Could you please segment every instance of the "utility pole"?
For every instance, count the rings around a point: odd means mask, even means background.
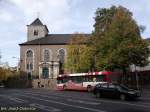
[[[136,69],[136,65],[134,65],[135,69],[136,82],[136,86],[139,91],[139,80],[138,73]]]

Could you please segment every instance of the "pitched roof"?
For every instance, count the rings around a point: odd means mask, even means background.
[[[43,23],[39,20],[41,19],[37,18],[29,25],[37,26],[38,25],[43,25]]]
[[[24,43],[18,44],[21,45],[64,45],[69,44],[70,40],[73,36],[75,34],[51,34],[47,35],[46,37],[44,37],[30,41]],[[88,37],[91,35],[89,34],[83,34]]]
[[[26,26],[44,26],[46,29],[48,33],[49,31],[46,25],[43,24],[39,18],[37,18],[29,25]]]

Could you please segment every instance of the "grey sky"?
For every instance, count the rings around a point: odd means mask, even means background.
[[[71,33],[78,32],[89,33],[93,30],[94,18],[93,20],[94,14],[95,12],[98,7],[100,8],[109,7],[113,5],[121,5],[127,8],[131,11],[133,12],[133,16],[136,20],[139,25],[143,25],[147,27],[144,33],[142,34],[143,38],[147,38],[150,37],[150,26],[149,22],[150,18],[150,7],[149,0],[0,0],[0,49],[2,56],[2,61],[4,62],[8,61],[11,66],[15,66],[17,61],[17,59],[13,59],[12,57],[14,56],[19,58],[19,48],[18,44],[23,42],[26,41],[26,25],[31,23],[37,16],[37,12],[41,13],[40,14],[40,18],[44,24],[48,26],[50,33]]]

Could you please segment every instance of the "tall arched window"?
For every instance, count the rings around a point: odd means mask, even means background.
[[[44,52],[44,62],[49,62],[50,60],[50,54],[48,49],[45,49]]]
[[[33,51],[31,50],[27,50],[26,55],[26,70],[30,71],[33,70]]]
[[[33,56],[33,52],[30,50],[28,50],[26,54],[27,56],[27,58],[32,58]]]
[[[65,58],[65,53],[64,49],[60,49],[59,52],[58,56],[59,58],[60,63],[62,63],[63,65]]]

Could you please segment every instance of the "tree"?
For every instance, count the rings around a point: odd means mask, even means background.
[[[68,69],[72,72],[88,72],[91,68],[91,59],[92,55],[91,57],[92,54],[90,53],[92,49],[86,45],[86,40],[87,42],[88,37],[87,37],[83,34],[74,34],[71,40],[69,45],[68,46],[68,53],[66,67]]]
[[[9,69],[5,69],[1,67],[0,68],[0,81],[8,80],[6,79],[13,74]]]
[[[90,39],[88,40],[87,44],[92,50],[92,57],[93,55],[92,62],[92,69],[93,67],[96,72],[96,70],[100,70],[99,68],[101,67],[101,71],[102,69],[106,68],[101,66],[97,65],[97,63],[99,60],[99,53],[101,49],[102,51],[101,46],[102,42],[103,44],[102,40],[106,38],[106,34],[105,33],[109,28],[110,25],[113,20],[114,13],[116,12],[117,8],[114,6],[113,5],[110,9],[108,8],[109,9],[105,8],[98,8],[96,11],[95,16],[96,14],[95,18],[95,22],[94,27],[95,28]],[[100,61],[104,61],[106,60],[102,60]]]
[[[97,43],[98,43],[96,48],[98,61],[97,60],[96,66],[97,64],[97,69],[100,70],[104,69],[113,70],[117,68],[121,69],[125,73],[126,73],[126,69],[129,68],[130,65],[133,64],[137,66],[144,66],[149,63],[148,62],[149,53],[148,44],[141,38],[140,31],[141,30],[139,26],[137,25],[136,21],[132,18],[132,14],[130,11],[123,7],[119,6],[120,7],[114,7],[114,6],[109,9],[105,9],[107,11],[104,12],[109,14],[101,15],[101,13],[104,9],[102,10],[97,10],[97,13],[100,13],[99,15],[104,16],[106,16],[105,17],[105,21],[109,19],[109,24],[103,23],[107,25],[104,28],[106,29],[102,31],[97,29],[99,28],[96,26],[95,25],[94,36],[98,36],[100,39],[98,40],[97,38]],[[97,21],[97,19],[96,18],[96,23],[98,26],[98,22],[101,25],[103,21]],[[100,36],[102,35],[98,35],[98,31],[103,33],[99,33],[99,34],[103,34],[101,39]],[[110,20],[108,16],[111,11],[111,18]],[[100,28],[103,29],[103,26],[100,26]],[[104,18],[104,17],[100,17],[103,18]]]

